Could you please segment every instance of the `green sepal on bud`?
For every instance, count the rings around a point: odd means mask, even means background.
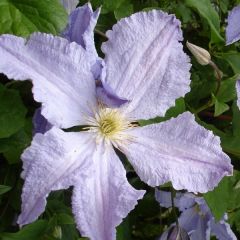
[[[208,65],[211,61],[211,57],[210,53],[206,50],[198,46],[188,42],[188,40],[186,44],[191,53],[192,53],[198,62],[199,64],[204,65]]]
[[[55,226],[53,233],[53,237],[57,239],[62,239],[62,228],[59,226]]]

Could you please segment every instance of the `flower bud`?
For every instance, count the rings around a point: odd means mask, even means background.
[[[204,65],[208,65],[210,62],[211,61],[211,57],[208,51],[200,47],[195,45],[188,42],[186,44],[191,53],[192,53],[198,62],[199,64]]]
[[[53,233],[53,236],[57,239],[62,239],[62,230],[60,226],[55,226]]]

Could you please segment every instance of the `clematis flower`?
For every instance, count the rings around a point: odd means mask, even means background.
[[[183,194],[178,192],[174,200],[174,204],[181,212],[180,216],[178,220],[180,228],[185,229],[188,233],[191,240],[210,240],[210,237],[213,236],[220,240],[237,240],[236,236],[231,229],[229,224],[226,222],[227,218],[227,214],[224,214],[223,218],[218,222],[215,221],[215,219],[205,201],[203,197],[197,197],[191,193],[187,193]],[[171,199],[171,193],[167,192],[161,191],[156,190],[156,198],[159,202],[162,207],[168,208],[172,206]],[[168,230],[161,236],[160,240],[166,240],[168,235]]]
[[[42,33],[34,33],[28,40],[10,35],[1,35],[0,40],[0,70],[10,78],[17,80],[31,79],[33,83],[33,94],[35,100],[42,103],[42,115],[52,124],[52,128],[43,134],[39,133],[35,135],[30,146],[22,153],[23,167],[22,177],[25,181],[22,194],[22,211],[17,222],[22,226],[36,220],[45,209],[46,198],[51,191],[73,187],[72,206],[77,225],[82,235],[94,240],[115,240],[116,232],[115,228],[144,195],[144,191],[135,189],[128,183],[124,167],[114,150],[115,147],[124,153],[142,180],[151,186],[158,186],[170,180],[176,189],[185,189],[195,192],[205,192],[214,188],[224,176],[233,174],[230,159],[221,149],[219,138],[196,123],[192,114],[187,112],[165,122],[142,127],[136,125],[137,120],[163,116],[168,108],[175,104],[175,99],[185,95],[189,90],[190,76],[189,72],[190,66],[189,59],[182,49],[182,34],[179,21],[172,15],[153,10],[149,12],[140,12],[119,21],[107,35],[109,40],[102,45],[102,50],[105,55],[104,61],[99,58],[93,48],[93,34],[90,30],[94,24],[90,21],[82,22],[85,26],[79,26],[79,29],[88,29],[80,37],[85,45],[79,44],[78,40],[74,41]],[[73,132],[63,130],[80,125],[85,126],[85,131]],[[100,91],[96,84],[96,76],[100,77]],[[71,26],[77,26],[73,21]],[[82,11],[81,8],[74,11]]]
[[[235,7],[230,11],[230,12],[228,16],[227,23],[228,23],[226,29],[226,45],[229,45],[239,40],[240,38],[240,24],[239,26],[240,18],[240,5],[239,5]]]

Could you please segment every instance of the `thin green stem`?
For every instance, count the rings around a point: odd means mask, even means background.
[[[210,61],[209,65],[212,67],[216,74],[217,83],[217,87],[215,91],[215,96],[217,96],[219,92],[221,85],[222,73],[216,64],[212,61]]]
[[[208,102],[199,108],[194,111],[195,114],[197,114],[205,110],[214,105],[214,104],[210,99]]]
[[[176,193],[174,189],[172,187],[171,192],[171,200],[173,213],[176,220],[176,226],[179,227],[178,217],[176,211],[175,205],[174,204],[174,200]]]
[[[98,35],[106,39],[107,41],[108,38],[103,32],[97,29],[95,29],[94,32]]]
[[[11,82],[7,82],[5,85],[5,87],[9,88],[10,87],[15,84],[16,84],[16,81],[9,81]]]

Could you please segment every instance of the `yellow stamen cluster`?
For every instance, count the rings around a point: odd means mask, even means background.
[[[106,108],[102,107],[103,108],[99,108],[98,112],[95,113],[95,117],[89,119],[89,123],[91,126],[89,129],[93,131],[98,133],[101,137],[106,138],[110,140],[122,140],[122,138],[126,137],[126,134],[124,134],[124,131],[133,126],[130,121],[128,121],[122,113],[117,109]]]

